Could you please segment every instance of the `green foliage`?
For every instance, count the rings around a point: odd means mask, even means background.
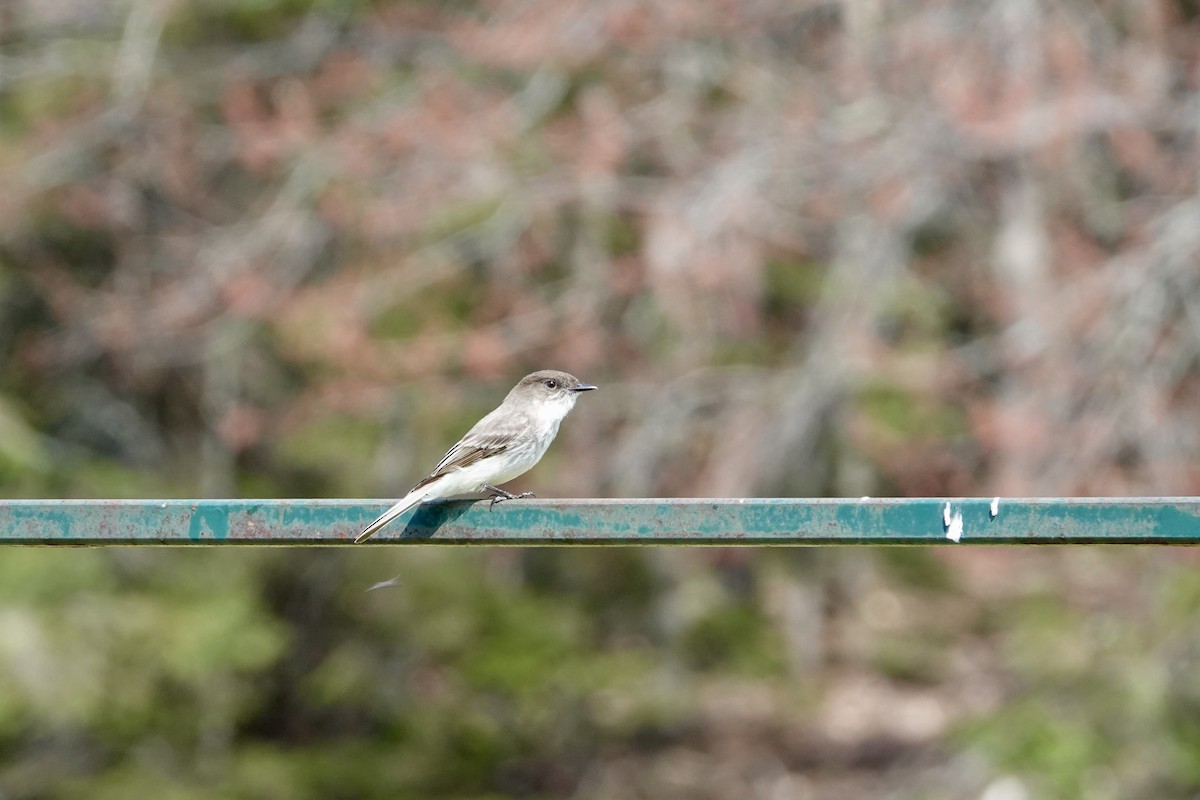
[[[110,458],[90,458],[74,464],[70,473],[64,475],[52,474],[53,479],[63,483],[55,487],[54,492],[60,495],[99,498],[129,499],[139,497],[166,497],[186,495],[192,483],[165,470],[159,473],[147,475],[145,470],[118,462]]]
[[[640,239],[640,231],[632,221],[624,217],[616,215],[606,216],[605,225],[605,250],[614,256],[632,255],[637,253],[641,244]]]
[[[740,603],[717,608],[694,622],[683,635],[681,644],[686,661],[695,669],[703,671],[723,670],[757,676],[779,674],[783,667],[782,653],[775,634],[767,624],[759,610],[748,604]]]
[[[1045,695],[1011,703],[974,736],[1001,768],[1035,775],[1043,797],[1067,799],[1085,796],[1094,797],[1096,788],[1089,781],[1100,765],[1112,764],[1118,753],[1118,746],[1085,715],[1074,714],[1060,704],[1047,704]]]
[[[174,14],[165,34],[174,45],[192,45],[210,42],[230,42],[252,43],[269,41],[286,35],[309,14],[321,14],[333,17],[362,12],[370,7],[372,0],[348,0],[342,3],[331,0],[207,0],[186,4],[181,13]]]
[[[463,235],[485,226],[494,219],[503,206],[503,198],[495,197],[485,197],[467,202],[460,203],[437,210],[428,223],[426,233],[430,241],[439,241]]]
[[[717,347],[711,360],[714,365],[725,366],[748,365],[771,365],[779,362],[781,353],[767,341],[761,338],[739,340],[729,339],[721,342]]]
[[[43,76],[41,80],[29,83],[23,82],[0,94],[0,134],[16,142],[41,120],[69,113],[76,106],[79,96],[95,86],[93,76],[75,73],[55,77]],[[100,57],[101,49],[82,43],[75,55],[83,61]]]
[[[47,208],[37,215],[33,224],[44,256],[54,265],[68,269],[80,280],[83,286],[95,287],[111,274],[117,263],[117,241],[111,232],[102,227],[81,224]]]
[[[108,551],[94,550],[73,550],[55,555],[43,550],[13,548],[0,552],[0,602],[7,608],[23,607],[29,609],[62,603],[73,597],[95,592],[107,593],[116,589],[118,581],[112,567],[112,560]]]
[[[871,664],[881,673],[899,682],[919,685],[936,686],[946,679],[945,653],[954,643],[949,637],[939,631],[920,631],[913,633],[882,637],[876,642]]]
[[[1181,2],[1169,36],[1122,4],[1035,4],[995,26],[977,4],[897,4],[881,16],[790,4],[594,4],[557,0],[432,3],[379,0],[184,0],[165,2],[26,1],[0,11],[0,492],[3,496],[360,496],[384,481],[414,482],[524,368],[576,365],[604,388],[529,480],[545,496],[720,493],[730,478],[744,495],[818,485],[831,493],[1063,492],[1196,493],[1194,277],[1195,114],[1194,68],[1196,3]],[[722,554],[618,548],[527,550],[403,548],[357,550],[0,550],[0,795],[7,800],[127,798],[286,800],[806,796],[977,797],[995,775],[1019,775],[1032,797],[1192,799],[1200,782],[1200,580],[1186,553],[1078,551],[1068,557],[941,549]],[[1121,109],[1120,126],[1038,124],[1047,108],[1096,106]],[[971,87],[1019,87],[995,104]],[[799,685],[817,707],[792,706]]]
[[[326,492],[333,494],[351,492],[360,481],[357,472],[361,465],[369,459],[376,447],[378,434],[376,426],[364,419],[347,415],[330,415],[293,431],[281,438],[275,453],[282,465],[291,470],[304,471],[321,476]],[[331,482],[323,476],[341,476]]]
[[[1166,575],[1156,599],[1143,612],[1145,620],[1108,610],[1088,615],[1068,607],[1056,595],[1035,595],[1007,610],[1002,653],[1016,678],[1013,697],[996,713],[967,725],[966,736],[1004,768],[1029,775],[1047,798],[1147,796],[1184,799],[1192,796],[1200,773],[1200,729],[1195,722],[1200,705],[1200,681],[1192,667],[1200,642],[1188,620],[1200,612],[1195,577],[1188,569]]]
[[[408,339],[423,331],[436,330],[463,330],[469,325],[473,311],[479,307],[484,287],[473,276],[457,272],[438,281],[435,295],[431,297],[421,294],[387,309],[373,320],[370,330],[372,336],[382,339]]]
[[[764,302],[766,314],[787,324],[793,324],[802,319],[804,313],[816,303],[820,296],[827,272],[814,263],[771,260],[766,263]]]
[[[954,575],[945,562],[941,560],[930,550],[915,548],[881,548],[875,551],[877,562],[887,578],[889,583],[894,582],[898,585],[914,590],[929,592],[950,592],[956,588]]]
[[[930,438],[946,439],[962,433],[966,427],[965,420],[961,411],[952,407],[934,403],[931,397],[918,396],[906,388],[879,382],[863,388],[859,393],[857,401],[862,411],[872,419],[882,424],[888,432],[906,439]]]
[[[26,421],[16,405],[0,395],[0,484],[6,483],[10,480],[16,480],[31,473],[44,474],[50,468],[50,462],[43,443],[36,431]]]

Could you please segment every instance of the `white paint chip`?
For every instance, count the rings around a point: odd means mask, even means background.
[[[948,524],[946,534],[946,538],[956,543],[960,541],[963,531],[963,520],[961,512],[956,512]]]
[[[943,510],[943,524],[944,528],[949,528],[951,521],[951,506],[949,502],[947,502]]]
[[[862,496],[860,499],[860,501],[866,501],[871,499],[871,497],[869,496]]]
[[[994,497],[991,502],[989,506],[989,510],[990,516],[993,519],[998,516],[999,508],[999,497]]]

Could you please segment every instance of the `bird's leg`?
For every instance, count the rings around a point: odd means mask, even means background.
[[[515,499],[517,496],[507,490],[485,483],[480,487],[484,490],[490,493],[492,497],[499,501],[513,499]]]
[[[481,488],[492,494],[489,510],[496,504],[505,500],[520,499],[536,496],[531,492],[524,492],[518,495],[497,487],[484,483]]]

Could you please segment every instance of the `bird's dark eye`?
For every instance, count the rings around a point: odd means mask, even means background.
[[[544,382],[545,386],[550,389],[556,389],[558,384],[554,379],[549,379]]]

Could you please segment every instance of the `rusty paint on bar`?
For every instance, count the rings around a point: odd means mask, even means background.
[[[501,504],[490,511],[486,502],[441,502],[425,504],[404,516],[365,546],[388,544],[483,544],[552,545],[585,544],[841,545],[858,544],[946,544],[946,504],[963,519],[961,544],[1200,543],[1200,497],[1140,498],[1050,498],[1001,500],[993,518],[988,498],[952,499],[743,499],[525,500]],[[333,500],[0,500],[0,543],[71,546],[139,544],[180,545],[247,544],[306,545],[350,544],[358,531],[388,505],[387,501]]]

